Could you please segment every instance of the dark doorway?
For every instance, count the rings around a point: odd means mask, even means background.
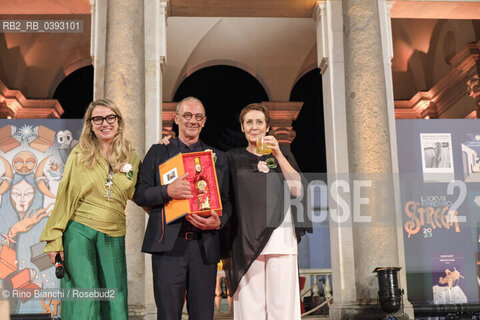
[[[94,78],[93,71],[94,70],[93,66],[87,66],[74,71],[69,75],[60,83],[55,92],[53,98],[57,99],[60,103],[65,112],[61,117],[65,119],[82,119],[89,104],[93,99]]]
[[[304,102],[300,112],[297,118],[293,123],[293,128],[296,132],[296,137],[291,145],[291,149],[296,158],[302,172],[319,172],[326,173],[325,135],[323,106],[322,83],[320,71],[317,67],[300,78],[291,91],[290,101],[300,101]]]
[[[205,127],[202,131],[200,138],[209,145],[225,151],[231,149],[246,146],[247,144],[244,135],[241,131],[238,119],[241,109],[249,103],[257,102],[268,101],[268,95],[258,80],[247,72],[239,68],[225,65],[220,65],[203,68],[197,71],[186,78],[181,84],[177,90],[174,97],[174,101],[179,101],[188,96],[193,96],[201,100],[204,105],[206,110],[207,120]],[[173,130],[177,132],[178,129],[175,124]]]

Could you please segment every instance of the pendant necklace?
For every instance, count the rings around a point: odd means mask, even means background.
[[[107,176],[107,180],[105,184],[105,193],[104,197],[107,201],[111,199],[112,195],[112,192],[111,187],[113,183],[112,181],[113,179],[113,169],[109,164],[109,171]]]

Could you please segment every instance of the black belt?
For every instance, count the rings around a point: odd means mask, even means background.
[[[179,238],[182,238],[186,240],[193,240],[200,239],[202,235],[202,233],[200,232],[194,232],[190,231],[184,232],[180,231],[178,235]]]

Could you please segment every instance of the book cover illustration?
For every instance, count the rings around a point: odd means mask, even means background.
[[[467,297],[464,292],[465,292],[466,279],[464,277],[464,261],[463,257],[455,254],[447,253],[445,254],[440,254],[432,256],[432,286],[434,304],[452,304],[467,303]]]
[[[451,135],[450,133],[421,133],[420,136],[422,167],[424,182],[448,182],[454,179],[454,168],[452,148]]]
[[[468,140],[464,141],[461,145],[462,152],[462,156],[463,170],[465,182],[480,182],[480,134],[467,134]]]

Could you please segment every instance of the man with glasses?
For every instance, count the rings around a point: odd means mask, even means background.
[[[179,129],[178,138],[171,139],[168,145],[158,144],[152,146],[148,152],[140,169],[137,187],[134,198],[138,205],[152,208],[143,244],[142,251],[152,254],[152,263],[155,299],[157,307],[157,319],[178,320],[182,318],[183,305],[186,297],[189,320],[213,320],[217,264],[220,257],[220,249],[219,232],[231,215],[231,206],[228,199],[228,190],[229,180],[228,163],[225,153],[210,147],[199,140],[199,135],[206,122],[205,110],[200,100],[193,97],[189,97],[182,100],[177,106],[174,120]],[[186,174],[167,185],[161,185],[159,173],[159,165],[179,153],[199,152],[211,148],[217,157],[215,165],[223,209],[221,218],[213,210],[210,216],[204,217],[193,214],[166,224],[164,212],[164,207],[171,199],[188,199],[193,197]]]

